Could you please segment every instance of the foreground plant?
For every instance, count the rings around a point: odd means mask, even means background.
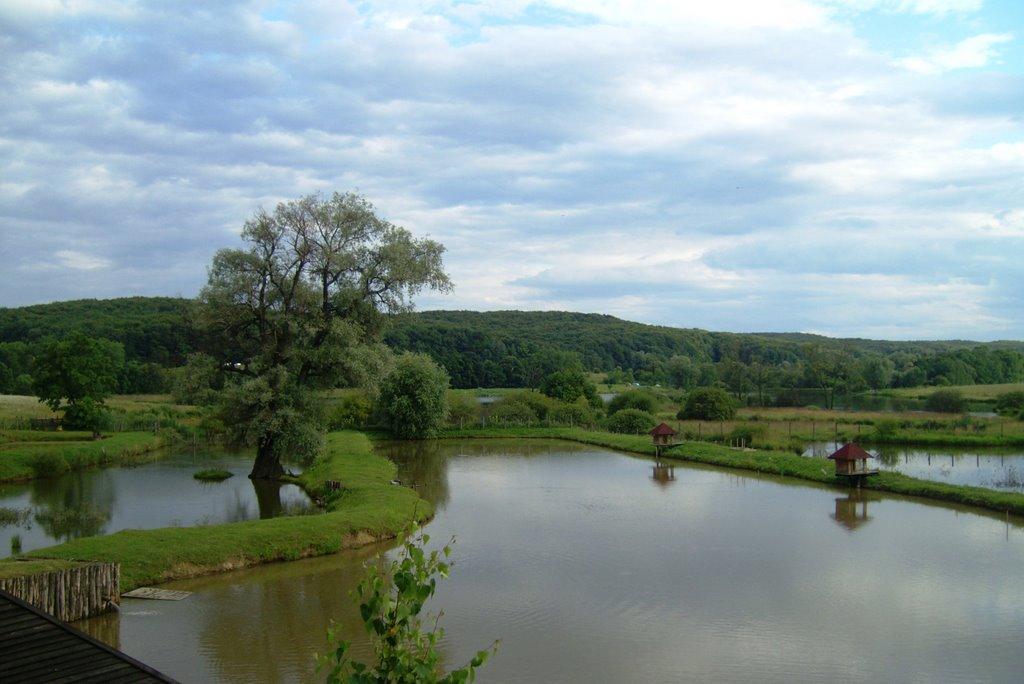
[[[442,672],[441,657],[437,645],[444,633],[438,624],[441,614],[436,615],[432,629],[424,630],[420,614],[426,602],[435,592],[438,578],[447,578],[451,565],[447,560],[451,552],[451,542],[438,551],[425,552],[430,537],[414,526],[406,539],[401,557],[391,561],[386,571],[370,566],[355,592],[360,602],[360,616],[368,633],[376,656],[376,663],[371,665],[351,660],[348,656],[350,642],[339,640],[333,625],[328,630],[328,640],[332,650],[326,655],[317,657],[319,669],[327,669],[327,684],[397,684],[401,683],[454,684],[474,681],[476,672],[496,650],[497,642],[478,652],[468,664],[447,673]]]

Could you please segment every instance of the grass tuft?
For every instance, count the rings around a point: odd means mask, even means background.
[[[204,469],[194,473],[193,476],[196,480],[214,482],[221,482],[233,476],[233,474],[229,471],[221,469]]]

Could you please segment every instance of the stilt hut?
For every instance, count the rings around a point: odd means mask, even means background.
[[[671,440],[678,432],[667,424],[663,422],[650,431],[657,455],[660,456],[663,451],[678,445]]]
[[[873,458],[872,455],[853,442],[846,444],[828,457],[835,462],[835,470],[836,474],[847,478],[859,485],[868,476],[877,474],[878,470],[869,466],[868,459]]]

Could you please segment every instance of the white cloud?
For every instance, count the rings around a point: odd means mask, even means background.
[[[111,264],[110,260],[73,250],[59,250],[55,255],[61,265],[67,268],[78,270],[90,271],[100,269],[108,268]]]
[[[962,69],[984,67],[999,56],[999,46],[1013,41],[1013,35],[1008,33],[994,34],[988,33],[970,37],[953,45],[933,48],[923,54],[900,59],[897,64],[911,71],[924,74],[935,74],[958,69]]]

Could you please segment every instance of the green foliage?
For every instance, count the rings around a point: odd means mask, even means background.
[[[472,425],[479,419],[480,413],[480,405],[475,397],[452,391],[447,392],[447,405],[448,423],[453,426],[459,426]]]
[[[573,427],[595,427],[598,422],[595,410],[584,401],[579,401],[572,403],[559,402],[550,408],[547,415],[547,424],[552,425],[557,425]]]
[[[995,404],[995,408],[997,412],[1003,415],[1016,415],[1024,411],[1024,391],[1014,391],[1002,394],[998,397]]]
[[[444,633],[435,620],[432,628],[426,629],[420,616],[427,600],[434,595],[438,580],[449,577],[451,543],[436,551],[425,551],[430,537],[413,527],[403,545],[403,553],[384,570],[371,565],[356,590],[362,620],[371,640],[377,662],[368,664],[354,661],[348,657],[349,643],[339,639],[333,625],[328,629],[329,654],[317,657],[319,668],[327,671],[326,681],[330,684],[456,684],[474,681],[476,672],[496,650],[497,643],[477,653],[468,664],[452,672],[443,673],[438,643]]]
[[[736,407],[733,399],[724,391],[718,388],[699,388],[690,392],[678,417],[686,419],[721,421],[731,419],[735,414]]]
[[[608,415],[610,415],[627,408],[633,408],[649,413],[653,413],[657,410],[659,402],[657,397],[649,392],[643,390],[636,389],[625,391],[613,397],[607,408]]]
[[[192,478],[202,481],[221,482],[233,476],[232,472],[222,469],[204,469],[194,473]]]
[[[93,424],[100,420],[97,408],[109,394],[117,389],[119,374],[124,364],[124,352],[120,344],[98,339],[93,339],[77,331],[60,340],[52,339],[44,342],[34,362],[33,372],[35,393],[41,401],[55,411],[65,408],[71,411],[71,419]],[[75,406],[87,399],[90,405]]]
[[[217,361],[211,356],[201,353],[194,353],[189,355],[184,365],[170,371],[170,393],[175,403],[205,406],[216,404],[218,398],[218,390],[223,387],[223,378]]]
[[[371,203],[359,195],[336,193],[326,198],[315,194],[278,205],[273,212],[258,211],[242,230],[244,249],[222,249],[214,256],[207,284],[201,292],[197,316],[209,352],[222,370],[240,378],[238,389],[224,391],[221,418],[230,433],[256,445],[257,455],[251,476],[271,479],[283,475],[280,459],[284,453],[308,457],[315,454],[313,434],[319,430],[317,407],[308,397],[311,389],[338,386],[380,360],[375,345],[387,315],[410,311],[413,297],[425,288],[447,290],[451,284],[442,267],[443,245],[427,239],[416,239],[407,231],[379,217]],[[412,389],[400,375],[391,374],[390,398],[383,400],[384,412],[403,433],[429,434],[444,416],[442,388],[439,408],[433,406],[436,386],[423,391]]]
[[[519,390],[521,391],[510,392],[504,395],[501,401],[497,402],[499,404],[505,401],[510,402],[517,402],[525,404],[536,414],[537,418],[542,420],[547,418],[547,415],[553,406],[557,405],[557,401],[539,392],[531,390]]]
[[[898,434],[900,425],[898,421],[894,420],[877,420],[874,424],[874,428],[875,436],[882,440],[889,440],[893,438]]]
[[[495,403],[489,417],[489,422],[501,425],[535,425],[539,423],[540,417],[530,404],[520,398],[505,398]]]
[[[930,394],[925,401],[925,406],[927,410],[935,412],[946,413],[961,413],[965,411],[967,407],[967,403],[960,391],[951,389],[949,390],[938,390]]]
[[[328,420],[328,426],[330,430],[351,429],[358,429],[366,427],[369,423],[373,410],[373,403],[365,392],[358,391],[342,396],[331,411]]]
[[[650,431],[657,423],[656,418],[648,412],[634,408],[625,408],[611,415],[605,420],[605,426],[607,430],[614,433],[631,434],[640,434]]]
[[[597,397],[596,389],[583,370],[577,366],[558,370],[546,376],[541,384],[540,389],[544,395],[566,402],[573,402],[582,397],[593,405],[601,400]]]
[[[730,441],[734,443],[741,443],[746,446],[751,446],[755,444],[762,445],[768,433],[767,425],[753,424],[746,423],[735,427],[730,431],[729,436]]]
[[[67,406],[64,413],[64,426],[69,429],[90,431],[94,435],[98,436],[104,429],[108,429],[110,422],[110,414],[106,407],[98,401],[90,397],[85,397]]]
[[[378,406],[383,421],[395,436],[408,439],[419,439],[434,436],[443,425],[446,417],[446,397],[449,381],[447,373],[426,355],[406,353],[398,357],[394,368],[381,384]]]

